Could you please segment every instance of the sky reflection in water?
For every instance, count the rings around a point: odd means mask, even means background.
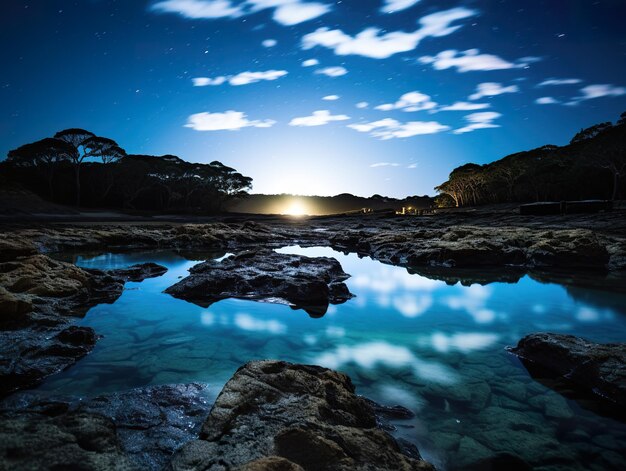
[[[279,252],[335,257],[352,277],[346,282],[356,297],[344,304],[330,307],[324,318],[312,319],[303,310],[293,311],[288,306],[229,299],[205,308],[162,294],[196,263],[171,253],[110,254],[77,258],[78,265],[91,268],[115,268],[151,260],[169,267],[167,275],[139,283],[128,283],[123,295],[115,304],[97,306],[80,322],[105,335],[91,354],[68,370],[49,379],[40,389],[56,393],[89,395],[152,384],[199,381],[210,383],[213,397],[241,364],[253,359],[277,358],[289,361],[318,364],[349,373],[360,393],[386,404],[400,404],[421,412],[409,427],[399,427],[397,434],[418,442],[423,453],[443,469],[459,462],[461,437],[472,437],[486,444],[493,438],[479,434],[499,429],[484,420],[508,423],[497,414],[519,414],[536,419],[537,437],[544,445],[524,445],[517,454],[529,453],[526,448],[540,449],[557,435],[560,419],[541,414],[547,400],[558,404],[566,414],[574,414],[586,428],[614,431],[618,437],[626,437],[626,426],[586,411],[533,380],[519,362],[503,349],[528,333],[545,330],[582,335],[595,341],[623,341],[626,337],[626,296],[540,283],[525,275],[517,284],[494,283],[484,286],[449,285],[365,258],[342,254],[327,248],[285,247]],[[558,451],[581,463],[578,446],[559,436]],[[517,445],[498,437],[491,451],[509,451]],[[500,430],[505,437],[523,433],[515,428]],[[197,255],[199,259],[223,257],[224,253]],[[592,299],[608,299],[612,302],[593,304]],[[514,438],[521,444],[523,437]]]

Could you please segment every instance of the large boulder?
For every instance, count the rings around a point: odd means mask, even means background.
[[[626,343],[604,344],[595,343],[576,336],[550,333],[534,333],[522,338],[515,347],[509,350],[524,360],[529,367],[538,366],[563,379],[578,389],[597,394],[599,398],[613,403],[618,410],[626,406]]]
[[[304,256],[278,253],[270,250],[246,251],[222,260],[210,260],[190,268],[189,276],[164,291],[169,294],[205,307],[219,300],[227,298],[238,298],[288,304],[295,308],[303,308],[313,316],[324,315],[330,303],[337,304],[344,302],[353,296],[343,282],[350,276],[345,273],[337,260],[326,257],[313,258]]]
[[[355,394],[354,386],[346,375],[318,366],[298,365],[280,361],[255,361],[242,366],[229,381],[219,395],[201,432],[199,439],[187,443],[172,459],[172,468],[177,471],[238,469],[253,470],[399,470],[428,470],[435,469],[428,463],[403,452],[397,442],[377,425],[377,418],[371,404]]]

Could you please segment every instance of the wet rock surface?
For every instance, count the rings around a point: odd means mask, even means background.
[[[164,469],[175,451],[184,443],[197,436],[202,423],[208,414],[208,407],[206,399],[207,388],[204,384],[192,383],[184,385],[168,385],[147,387],[83,400],[77,398],[45,397],[34,392],[18,393],[0,403],[0,469],[27,469],[144,470],[155,470]]]
[[[338,304],[346,301],[353,296],[343,282],[349,277],[336,259],[325,257],[310,257],[278,253],[268,250],[242,252],[219,261],[210,260],[190,268],[190,275],[164,291],[174,296],[206,307],[216,301],[227,298],[238,298],[290,304],[293,308],[303,308],[312,315],[323,315],[330,304]]]
[[[163,274],[167,269],[155,264],[138,265],[122,270],[113,270],[106,272],[95,270],[85,270],[68,263],[56,260],[44,255],[34,255],[0,263],[0,397],[14,391],[35,385],[45,377],[69,366],[92,350],[98,338],[97,334],[90,327],[77,327],[72,325],[75,318],[83,316],[90,307],[100,303],[113,303],[121,294],[127,280],[139,281],[145,278]]]
[[[333,235],[331,239],[332,246],[370,255],[378,260],[388,263],[419,267],[423,265],[431,266],[466,268],[505,266],[520,266],[533,268],[562,267],[585,269],[601,269],[607,266],[610,257],[606,247],[592,230],[580,229],[567,229],[543,231],[516,227],[492,227],[456,226],[439,229],[423,228],[415,230],[370,232],[371,231],[347,231]]]
[[[523,359],[532,372],[534,366],[539,366],[543,371],[534,374],[551,374],[565,380],[575,388],[594,393],[615,405],[618,410],[626,406],[626,343],[612,344],[597,344],[576,336],[550,333],[535,333],[522,338],[516,347],[510,349],[511,352]]]
[[[239,369],[220,393],[202,430],[199,439],[187,443],[174,457],[171,465],[174,470],[263,469],[308,470],[429,470],[434,468],[426,462],[403,453],[397,442],[377,426],[377,420],[373,409],[368,402],[354,393],[354,387],[347,376],[321,367],[292,364],[278,361],[258,361],[248,363]]]

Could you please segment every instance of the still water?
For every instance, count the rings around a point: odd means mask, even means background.
[[[122,296],[114,304],[94,306],[80,323],[94,328],[103,337],[91,354],[70,369],[48,379],[39,389],[46,392],[87,396],[149,385],[198,381],[208,383],[213,398],[240,365],[252,359],[276,359],[327,366],[349,374],[360,393],[386,405],[400,404],[417,412],[417,419],[396,423],[396,434],[417,444],[424,457],[442,469],[462,469],[474,461],[503,453],[519,455],[538,469],[626,469],[626,424],[595,414],[532,379],[521,363],[504,349],[529,332],[546,331],[575,334],[600,342],[626,341],[626,295],[541,283],[525,275],[518,283],[450,285],[352,254],[346,255],[328,248],[284,247],[280,252],[335,257],[352,276],[346,283],[356,297],[343,305],[331,306],[326,316],[316,319],[287,306],[228,299],[203,308],[161,292],[185,276],[196,258],[219,257],[223,254],[181,256],[170,252],[132,253],[74,257],[74,261],[81,267],[109,269],[150,261],[169,267],[165,275],[138,283],[128,283]]]

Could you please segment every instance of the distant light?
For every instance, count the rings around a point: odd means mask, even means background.
[[[302,204],[301,202],[297,201],[293,201],[288,207],[283,214],[295,217],[300,217],[306,215],[306,209]]]

